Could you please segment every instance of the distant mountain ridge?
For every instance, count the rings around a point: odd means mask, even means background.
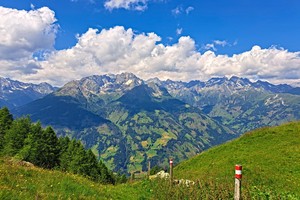
[[[54,87],[47,83],[33,84],[29,83],[25,83],[13,80],[6,78],[0,77],[0,107],[6,106],[10,108],[12,108],[24,105],[30,102],[43,97],[55,91],[57,88]]]
[[[94,153],[102,158],[110,168],[128,172],[145,170],[149,159],[152,164],[167,165],[168,158],[173,157],[177,162],[186,159],[210,147],[224,142],[245,132],[259,127],[280,124],[284,122],[300,119],[300,95],[292,94],[298,89],[288,85],[274,85],[263,81],[252,82],[248,79],[236,77],[226,78],[213,78],[205,82],[197,80],[187,82],[167,80],[163,82],[157,78],[143,80],[130,73],[121,73],[123,74],[96,75],[69,82],[54,92],[42,98],[16,108],[13,113],[18,116],[29,114],[34,121],[39,120],[45,125],[52,125],[59,135],[67,135],[81,140],[87,147],[92,149]]]
[[[192,81],[188,83],[168,80],[161,82],[161,85],[166,88],[171,95],[193,106],[200,108],[202,111],[239,134],[241,134],[247,131],[264,126],[280,124],[284,122],[300,119],[300,114],[299,110],[300,106],[300,97],[298,93],[299,88],[295,88],[286,84],[278,85],[274,85],[267,82],[260,81],[252,82],[248,79],[233,76],[229,79],[225,77],[221,78],[212,78],[206,82],[196,81]]]
[[[287,84],[283,84],[275,85],[268,82],[259,80],[255,82],[253,82],[246,78],[242,78],[235,76],[230,77],[232,78],[222,77],[216,78],[212,78],[205,82],[203,81],[197,80],[193,80],[189,82],[167,80],[165,81],[161,81],[158,79],[156,79],[156,82],[160,82],[160,84],[166,86],[174,84],[179,88],[191,88],[197,86],[197,88],[208,88],[216,86],[226,85],[230,87],[237,89],[248,87],[248,88],[251,87],[267,91],[274,93],[286,93],[291,94],[300,95],[300,91],[299,93],[300,88],[298,87],[294,87]],[[151,82],[154,79],[150,79]]]

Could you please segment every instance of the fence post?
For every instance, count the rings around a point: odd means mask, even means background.
[[[171,158],[169,162],[170,166],[170,184],[172,187],[173,181],[173,161]]]
[[[131,182],[133,182],[135,177],[134,178],[134,173],[136,172],[131,172],[131,179],[130,177]]]
[[[148,180],[150,176],[151,166],[150,159],[148,162]]]
[[[234,200],[241,200],[241,188],[242,172],[242,166],[240,165],[235,165],[235,187],[234,196]]]

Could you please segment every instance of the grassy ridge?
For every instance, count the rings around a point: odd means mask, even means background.
[[[232,182],[234,175],[234,165],[239,164],[243,165],[243,182],[249,188],[259,188],[263,190],[292,193],[300,196],[300,122],[294,122],[276,127],[270,127],[263,128],[250,132],[235,140],[219,146],[210,149],[193,158],[179,164],[174,170],[174,174],[179,178],[195,179],[208,181],[221,182]]]

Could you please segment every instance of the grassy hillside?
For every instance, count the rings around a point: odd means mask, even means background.
[[[174,170],[174,174],[178,177],[183,178],[226,183],[233,182],[235,164],[241,164],[243,167],[243,183],[247,190],[255,190],[282,193],[291,193],[300,196],[300,122],[294,122],[276,127],[270,127],[263,128],[250,132],[235,140],[219,146],[210,149],[193,158],[179,164]]]
[[[147,196],[149,196],[146,192],[150,190],[143,189],[143,184],[124,184],[116,186],[108,185],[103,185],[90,181],[87,179],[76,175],[63,173],[63,172],[52,170],[46,170],[32,166],[23,166],[22,162],[14,161],[10,159],[0,158],[0,200],[21,199],[87,199],[143,199]],[[143,191],[142,193],[138,191]]]
[[[191,187],[179,186],[170,186],[169,180],[156,180],[150,181],[145,179],[130,183],[113,186],[114,185],[104,185],[98,184],[87,179],[76,175],[63,173],[58,171],[45,170],[31,166],[23,166],[23,164],[17,161],[11,161],[11,159],[6,159],[0,158],[0,200],[7,200],[32,199],[55,200],[59,199],[64,200],[74,199],[89,200],[101,200],[110,199],[128,200],[179,199],[232,199],[232,189],[214,184],[208,184],[204,186],[195,185]]]

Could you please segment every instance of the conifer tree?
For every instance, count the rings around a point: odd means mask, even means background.
[[[67,137],[59,137],[58,140],[58,145],[59,153],[58,157],[59,167],[61,170],[66,171],[62,165],[63,165],[62,162],[63,157],[66,153],[68,149],[69,145],[70,141],[71,142],[70,138],[66,136]]]
[[[71,141],[69,137],[60,137],[58,138],[59,158],[59,165],[61,170],[66,171],[66,167],[67,163],[64,159],[66,159],[67,153],[68,148],[69,144]]]
[[[10,127],[13,121],[13,117],[10,113],[7,107],[4,107],[0,109],[0,152],[3,148],[4,144],[4,136],[6,132]]]
[[[60,170],[66,171],[81,175],[86,176],[95,181],[103,183],[115,183],[112,175],[103,162],[98,162],[96,157],[91,150],[85,150],[83,146],[80,141],[72,140],[65,138],[60,138],[59,140],[61,153],[60,156]],[[66,149],[66,144],[68,146]]]
[[[40,123],[39,122],[37,123],[32,125],[30,134],[27,135],[29,136],[25,139],[24,146],[20,152],[19,154],[21,158],[34,164],[41,167],[50,169],[53,168],[58,165],[59,158],[59,154],[58,139],[54,131],[51,127],[47,127],[44,131],[42,128]]]
[[[115,183],[113,177],[112,173],[111,173],[102,161],[100,160],[98,164],[98,167],[100,171],[100,182],[103,183],[110,183],[114,184]]]
[[[12,156],[16,155],[16,153],[18,153],[20,149],[22,149],[24,145],[24,142],[31,130],[31,119],[30,121],[29,117],[23,117],[13,121],[9,130],[7,130],[5,135],[4,136],[4,143],[5,141],[4,150],[5,154]]]
[[[72,139],[74,140],[69,141],[67,145],[68,145],[66,149],[66,146],[62,146],[61,147],[60,162],[60,166],[61,170],[65,171],[74,172],[76,171],[73,166],[74,164],[74,160],[73,162],[76,153],[78,144],[76,140]],[[60,144],[63,145],[65,145],[67,140],[68,139],[63,139],[65,140],[60,140]]]
[[[67,137],[57,138],[54,130],[50,127],[43,129],[40,122],[33,124],[29,117],[24,117],[14,120],[7,107],[0,110],[0,139],[3,138],[0,145],[4,144],[3,151],[7,156],[18,156],[20,159],[28,161],[37,166],[50,169],[57,166],[62,170],[85,176],[95,181],[103,183],[110,183],[114,184],[116,179],[121,177],[115,177],[108,169],[102,161],[98,162],[97,158],[91,150],[86,150],[80,141],[75,140],[71,140]]]
[[[51,127],[47,127],[43,132],[43,146],[41,147],[42,151],[40,151],[42,159],[41,158],[41,163],[43,167],[48,168],[52,168],[58,165],[59,163],[59,152],[58,139],[55,132],[54,131]]]
[[[93,152],[89,149],[90,150],[85,150],[85,154],[83,159],[82,160],[83,168],[85,175],[89,176],[92,180],[100,182],[101,180],[101,175],[98,166],[98,162],[96,157]]]
[[[43,130],[41,125],[40,122],[39,122],[35,124],[31,124],[30,131],[25,140],[24,139],[24,144],[22,149],[18,152],[18,156],[20,159],[28,161],[38,166],[40,166],[39,160],[41,143],[42,141],[42,134]]]
[[[71,160],[69,168],[72,172],[77,174],[86,175],[86,170],[85,166],[86,162],[85,161],[86,157],[85,154],[85,150],[83,146],[80,141],[75,141],[73,153],[73,156]]]

